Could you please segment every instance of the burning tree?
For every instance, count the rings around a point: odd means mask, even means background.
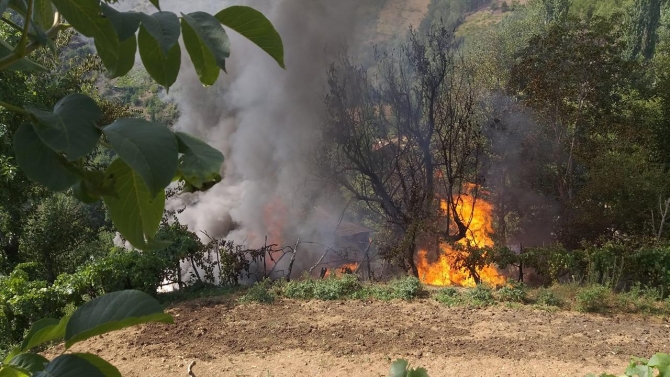
[[[323,141],[319,163],[347,192],[377,215],[389,236],[382,251],[386,257],[398,262],[415,275],[419,273],[414,257],[419,245],[427,237],[436,236],[443,242],[454,243],[466,237],[473,216],[462,216],[463,197],[468,196],[467,204],[476,205],[479,189],[480,157],[484,142],[476,116],[471,77],[457,55],[453,35],[445,28],[436,28],[421,36],[411,30],[409,43],[390,54],[375,53],[378,64],[369,74],[367,69],[355,65],[344,55],[329,71],[329,93],[326,98],[327,115],[323,125]]]

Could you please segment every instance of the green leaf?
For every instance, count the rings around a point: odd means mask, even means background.
[[[213,16],[204,12],[195,12],[187,14],[183,14],[183,19],[195,32],[200,40],[209,50],[214,56],[218,67],[225,71],[225,61],[230,55],[230,41],[224,29],[219,21]]]
[[[269,20],[260,12],[250,7],[244,6],[233,6],[222,10],[214,16],[224,25],[231,28],[245,37],[258,46],[276,60],[280,67],[285,68],[283,43],[279,34]]]
[[[56,152],[64,152],[70,161],[74,161],[86,155],[96,148],[101,132],[95,125],[104,115],[93,99],[83,94],[75,93],[62,98],[55,104],[53,113],[31,108],[26,109],[40,121],[34,127],[42,141]]]
[[[408,377],[429,377],[426,369],[422,368],[418,368],[414,370],[410,370],[407,374]]]
[[[30,341],[37,333],[46,328],[52,328],[58,325],[59,320],[54,318],[45,318],[35,322],[31,327],[28,333],[24,338],[21,347],[21,351],[25,351],[29,349],[29,347],[26,347]]]
[[[10,360],[16,356],[21,353],[21,347],[17,347],[19,346],[12,348],[12,349],[6,356],[3,362],[5,364],[9,362]]]
[[[177,45],[180,34],[180,25],[178,16],[171,12],[157,12],[150,16],[143,13],[140,14],[141,24],[148,33],[156,40],[164,55],[168,55],[173,46]]]
[[[652,377],[653,377],[653,372],[652,368],[646,365],[642,364],[637,364],[631,363],[628,367],[625,372],[627,376]]]
[[[9,4],[9,0],[0,0],[0,15],[3,15],[7,8]]]
[[[186,133],[180,132],[175,133],[177,138],[179,147],[179,151],[182,155],[179,160],[179,168],[184,180],[199,189],[201,189],[205,183],[215,181],[221,178],[219,173],[224,160],[224,156],[221,152],[202,141]]]
[[[213,85],[219,77],[220,69],[217,65],[216,59],[214,55],[198,36],[194,29],[183,19],[181,20],[182,32],[184,44],[194,66],[196,72],[201,82],[205,85]]]
[[[105,360],[96,355],[88,353],[75,353],[75,355],[86,360],[97,367],[100,372],[106,377],[121,377],[121,375],[117,368]]]
[[[111,219],[118,230],[133,246],[139,249],[145,249],[150,248],[150,244],[159,227],[163,212],[165,201],[165,194],[162,190],[156,195],[152,195],[141,177],[136,173],[121,159],[115,159],[106,170],[106,176],[108,180],[114,182],[117,196],[103,196],[103,200],[108,208]]]
[[[98,367],[86,359],[77,354],[64,354],[51,361],[44,370],[32,375],[36,377],[107,377],[98,368]]]
[[[0,377],[30,377],[30,376],[29,372],[16,367],[10,366],[0,366]]]
[[[390,377],[406,377],[407,371],[407,369],[409,365],[408,361],[401,359],[397,359],[399,360],[394,361],[391,366]]]
[[[110,125],[105,127],[103,131],[115,152],[134,170],[141,176],[153,197],[164,189],[172,180],[177,170],[178,158],[178,150],[177,141],[173,133],[166,127],[159,124],[140,119],[125,118],[117,120]]]
[[[65,328],[69,320],[70,316],[66,316],[58,320],[51,318],[45,318],[34,323],[29,332],[25,337],[21,345],[21,351],[24,352],[42,344],[57,340],[63,337],[65,333]]]
[[[151,4],[153,4],[159,11],[160,9],[159,0],[149,0]]]
[[[52,2],[68,22],[79,32],[85,36],[90,37],[94,37],[102,32],[101,26],[104,19],[101,16],[101,9],[99,0],[52,0]]]
[[[99,335],[136,325],[151,322],[173,323],[172,317],[164,312],[159,302],[146,293],[135,290],[126,290],[107,294],[87,302],[74,312],[67,326],[65,338],[67,348],[80,341]]]
[[[141,13],[131,11],[129,12],[119,12],[104,2],[101,3],[103,15],[109,20],[117,34],[118,39],[122,42],[134,36],[138,29],[142,18]]]
[[[137,47],[137,42],[135,38],[127,38],[121,43],[110,22],[106,22],[108,31],[95,37],[95,43],[96,49],[107,71],[107,78],[114,78],[126,75],[134,66]]]
[[[34,8],[33,19],[35,23],[45,30],[50,28],[54,23],[55,12],[51,2],[51,0],[35,0],[34,4]]]
[[[15,71],[40,71],[45,72],[49,70],[47,68],[29,59],[24,57],[11,65],[5,69]],[[13,47],[4,41],[5,40],[0,39],[0,58],[3,58],[13,53]]]
[[[42,356],[38,354],[28,353],[23,353],[16,356],[10,360],[9,365],[17,367],[27,371],[31,373],[35,373],[44,370],[47,363],[49,363],[49,360]]]
[[[18,164],[28,178],[54,191],[63,191],[73,186],[80,179],[67,167],[67,161],[42,142],[32,125],[28,124],[24,124],[18,128],[14,136],[13,144]]]
[[[659,371],[659,377],[670,377],[670,354],[662,353],[657,353],[649,360],[648,365],[657,368]]]
[[[143,26],[140,26],[140,30],[138,34],[138,43],[141,60],[147,71],[154,80],[159,84],[163,86],[168,90],[175,82],[179,73],[181,61],[181,50],[179,44],[175,44],[165,56],[162,51],[158,43]]]

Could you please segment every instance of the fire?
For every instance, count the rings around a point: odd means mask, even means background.
[[[454,285],[466,287],[474,287],[476,283],[467,270],[456,268],[456,258],[465,251],[456,250],[447,243],[440,243],[439,247],[440,251],[439,259],[433,263],[428,262],[428,250],[420,250],[418,254],[417,266],[420,280],[427,285],[444,286]],[[465,223],[469,223],[469,228],[466,237],[458,242],[462,245],[480,247],[490,247],[495,244],[489,235],[493,233],[492,222],[493,205],[479,197],[475,198],[471,193],[477,186],[470,184],[466,186],[467,193],[462,195],[457,205],[457,211]],[[505,279],[492,264],[477,270],[482,282],[494,286],[505,284]],[[448,203],[441,199],[441,209],[446,212]]]
[[[264,223],[267,233],[267,244],[283,245],[283,240],[284,226],[287,216],[287,208],[280,198],[275,197],[274,199],[268,202],[264,208],[263,212],[264,218],[263,216]]]
[[[343,275],[347,273],[352,273],[356,271],[358,267],[359,263],[349,263],[347,264],[343,264],[334,269],[335,276],[339,276]],[[330,270],[326,272],[325,277],[331,276],[330,275]]]

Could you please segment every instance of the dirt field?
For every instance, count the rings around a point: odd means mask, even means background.
[[[426,367],[431,376],[582,376],[589,372],[622,372],[630,355],[649,356],[659,351],[670,352],[670,323],[667,319],[634,317],[608,317],[567,312],[549,312],[527,308],[511,309],[502,306],[480,310],[460,308],[449,309],[432,300],[424,299],[411,302],[319,301],[279,301],[272,305],[237,305],[229,299],[206,299],[180,304],[168,310],[175,316],[175,325],[151,325],[116,333],[90,340],[74,347],[75,351],[96,352],[119,367],[124,376],[150,377],[187,376],[186,367],[194,359],[197,377],[222,376],[386,376],[392,358],[405,357],[413,364]]]

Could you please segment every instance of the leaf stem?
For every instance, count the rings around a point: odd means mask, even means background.
[[[41,44],[37,41],[33,41],[25,47],[23,53],[18,52],[19,45],[15,49],[12,53],[0,59],[0,70],[4,70],[20,60],[41,46]],[[47,37],[52,38],[56,36],[59,32],[67,29],[72,26],[68,24],[64,24],[55,21],[54,25],[46,32]],[[56,15],[55,19],[58,19],[59,15]],[[27,33],[23,35],[27,37]]]
[[[24,115],[30,116],[31,114],[27,111],[17,106],[7,103],[3,101],[0,101],[0,106],[10,111]]]
[[[15,49],[15,53],[19,54],[22,57],[26,55],[26,49],[31,20],[33,12],[34,0],[28,0],[27,11],[25,17],[24,27],[21,38],[18,45]]]

